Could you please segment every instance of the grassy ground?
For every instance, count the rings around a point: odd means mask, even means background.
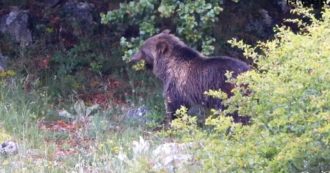
[[[0,172],[126,172],[127,166],[118,157],[119,152],[129,153],[132,145],[132,141],[138,140],[140,136],[151,139],[158,137],[152,134],[152,130],[156,123],[152,123],[147,125],[136,124],[125,121],[123,115],[128,108],[134,104],[140,105],[138,95],[147,91],[139,88],[128,99],[130,103],[119,105],[108,105],[107,108],[99,108],[89,115],[83,114],[88,106],[77,108],[82,102],[77,102],[75,105],[75,100],[65,103],[67,111],[60,107],[62,106],[55,105],[51,102],[46,92],[31,90],[28,92],[24,90],[19,80],[15,79],[0,81],[0,141],[10,140],[15,141],[19,147],[18,155],[4,155],[0,156]],[[157,106],[151,108],[151,115],[155,121],[159,115]],[[154,103],[157,99],[157,94],[145,103]],[[70,117],[58,116],[66,111],[70,112]]]

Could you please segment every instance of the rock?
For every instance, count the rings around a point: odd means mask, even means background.
[[[192,148],[196,147],[196,144],[192,143],[185,143],[181,144],[177,143],[166,143],[157,147],[152,153],[152,157],[154,161],[153,164],[153,168],[156,172],[160,171],[164,171],[173,173],[183,169],[185,165],[193,164],[194,160],[195,160],[192,154],[190,154]]]
[[[276,6],[277,4],[280,8],[282,12],[283,13],[285,13],[289,12],[290,8],[288,4],[287,0],[279,0],[275,2],[277,3]]]
[[[77,20],[82,23],[85,23],[90,25],[94,23],[93,16],[93,11],[94,5],[90,3],[84,2],[80,2],[73,0],[71,0],[64,4],[63,8],[65,13],[71,16]]]
[[[28,12],[24,10],[15,9],[10,12],[10,13],[5,15],[0,18],[0,32],[5,33],[3,34],[8,34],[17,42],[23,47],[25,47],[31,44],[32,42],[32,35],[31,31],[28,27],[29,17]]]
[[[18,146],[15,142],[11,141],[6,141],[0,145],[0,155],[13,155],[18,153]]]
[[[268,38],[269,36],[273,34],[273,28],[272,30],[273,24],[274,22],[272,17],[270,16],[268,11],[264,9],[259,9],[258,12],[260,17],[258,18],[251,18],[245,28],[245,31],[253,33],[258,36],[264,38]]]
[[[5,56],[3,56],[0,52],[0,72],[5,70],[6,68],[6,62],[8,58]]]
[[[145,106],[139,106],[141,107],[133,108],[129,109],[127,112],[125,116],[125,120],[128,121],[142,123],[147,123],[149,120],[147,116],[150,112],[148,108]]]
[[[90,37],[95,36],[94,31],[98,24],[99,23],[94,21],[93,13],[97,13],[95,9],[93,4],[85,2],[79,2],[75,0],[70,0],[60,6],[60,10],[59,12],[61,20],[59,27],[59,38],[66,48],[71,48],[78,43],[80,38],[86,37]]]
[[[119,151],[118,158],[119,160],[131,166],[138,165],[141,163],[141,159],[148,162],[152,168],[150,172],[167,172],[171,173],[180,172],[192,172],[188,169],[194,168],[192,169],[199,168],[200,164],[197,162],[192,153],[193,149],[196,149],[199,145],[196,143],[167,143],[159,145],[154,149],[151,148],[150,141],[145,140],[141,136],[138,141],[133,141],[133,148],[132,146],[133,153],[132,158],[128,157],[125,153]]]
[[[46,7],[49,8],[55,7],[55,6],[61,2],[61,0],[45,0]]]
[[[264,9],[261,9],[258,11],[261,16],[262,16],[262,20],[264,24],[268,27],[271,27],[273,23],[273,20],[271,16],[270,16],[268,11]]]

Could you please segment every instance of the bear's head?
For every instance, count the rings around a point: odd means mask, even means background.
[[[172,34],[171,35],[169,30],[164,30],[164,31],[147,39],[142,45],[139,50],[139,51],[134,54],[131,60],[133,62],[144,60],[146,64],[147,68],[152,68],[155,64],[158,61],[162,58],[170,57],[167,55],[170,55],[171,51],[175,45],[181,44],[184,45],[184,43]]]

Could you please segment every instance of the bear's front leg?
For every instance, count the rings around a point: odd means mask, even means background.
[[[171,123],[172,120],[174,119],[176,110],[178,109],[180,105],[174,104],[176,103],[172,101],[171,98],[167,97],[165,99],[165,109],[166,113],[165,122],[165,127],[170,127]]]
[[[180,108],[182,106],[184,106],[188,108],[188,103],[184,97],[182,96],[182,92],[179,92],[175,83],[176,82],[170,81],[165,84],[164,89],[163,96],[165,100],[165,111],[166,109],[165,126],[170,128],[171,122],[175,117],[175,114],[176,110]]]
[[[175,115],[176,111],[177,110],[182,106],[189,108],[187,103],[185,102],[184,102],[183,98],[178,95],[171,93],[167,93],[169,94],[165,94],[165,108],[166,112],[165,123],[165,127],[170,127],[171,123],[172,120],[175,119]]]

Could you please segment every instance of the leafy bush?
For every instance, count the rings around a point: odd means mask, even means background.
[[[221,1],[209,0],[198,0],[194,1],[186,0],[182,1],[166,0],[161,1],[149,0],[141,0],[137,1],[131,1],[128,3],[122,3],[119,9],[110,11],[106,14],[101,14],[103,24],[110,23],[114,29],[120,32],[120,35],[130,29],[136,28],[139,32],[131,37],[121,37],[121,44],[124,54],[123,59],[128,60],[135,51],[134,50],[147,38],[165,28],[170,29],[186,41],[193,47],[203,51],[204,54],[212,54],[214,50],[213,44],[215,40],[212,35],[213,25],[217,20],[219,14],[222,10],[220,6]]]
[[[69,50],[60,52],[57,52],[54,56],[52,60],[54,64],[59,65],[55,67],[58,70],[56,71],[57,75],[62,76],[69,74],[72,74],[73,71],[86,67],[88,67],[95,71],[99,72],[103,66],[99,65],[104,62],[106,58],[100,53],[97,53],[91,50],[96,49],[97,49],[95,45],[92,45],[92,43],[85,41],[75,46]]]
[[[236,82],[238,87],[233,90],[234,95],[223,102],[229,108],[219,114],[223,115],[237,110],[240,115],[252,116],[252,124],[245,126],[233,123],[231,117],[219,116],[211,116],[206,120],[207,130],[197,129],[193,119],[186,116],[186,110],[179,110],[180,117],[173,124],[172,135],[177,134],[181,139],[200,142],[204,146],[194,154],[201,163],[201,172],[326,172],[330,171],[330,72],[330,10],[326,8],[322,20],[318,21],[310,15],[312,24],[306,27],[303,33],[296,34],[286,28],[279,28],[276,38],[272,41],[258,44],[258,49],[263,53],[256,53],[254,48],[237,41],[232,41],[233,45],[243,47],[247,56],[253,57],[258,68],[242,75],[237,79],[229,81]],[[209,94],[224,99],[224,92],[209,92]]]
[[[12,77],[16,75],[16,73],[14,71],[10,70],[6,71],[0,71],[0,79],[3,78]]]

